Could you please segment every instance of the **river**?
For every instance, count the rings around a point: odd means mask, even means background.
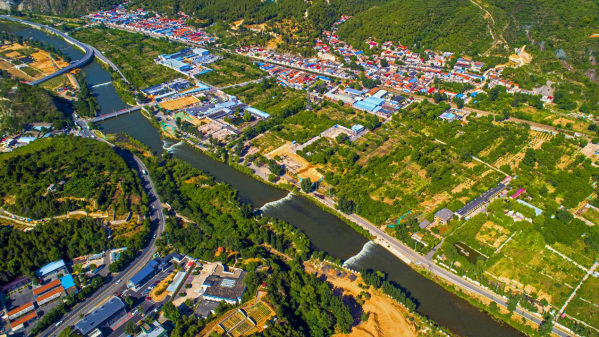
[[[504,337],[523,336],[519,331],[499,323],[467,302],[419,274],[384,248],[368,241],[338,218],[323,210],[305,198],[294,195],[261,182],[240,172],[197,151],[189,145],[172,140],[162,141],[157,130],[138,112],[101,122],[100,129],[107,133],[124,132],[143,142],[158,154],[168,151],[175,156],[212,175],[218,180],[229,184],[239,191],[239,198],[244,202],[262,209],[265,215],[283,220],[304,231],[311,241],[313,249],[324,251],[332,257],[347,261],[348,267],[359,270],[363,268],[384,271],[389,279],[403,287],[418,304],[417,311],[446,327],[456,334],[467,336],[500,336]],[[34,38],[52,44],[74,59],[82,56],[81,52],[61,39],[31,28],[0,23],[0,28],[20,35]],[[111,84],[92,88],[101,108],[102,115],[127,106],[120,100]],[[84,68],[89,86],[110,81],[110,74],[93,62]]]
[[[113,81],[110,73],[103,69],[101,65],[95,59],[83,68],[88,85],[91,89],[93,95],[98,101],[100,108],[99,114],[103,115],[129,107],[120,98],[116,92],[112,83],[92,88],[95,85]],[[4,22],[0,22],[0,31],[6,31],[21,36],[38,40],[54,46],[58,50],[69,56],[73,61],[82,58],[84,54],[81,50],[75,47],[59,37],[31,27]]]

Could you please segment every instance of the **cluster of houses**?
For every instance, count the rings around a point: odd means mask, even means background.
[[[6,134],[0,137],[0,152],[10,152],[17,148],[27,145],[39,138],[45,138],[65,133],[65,130],[53,130],[51,123],[40,122],[38,123],[33,123],[29,124],[26,130],[17,134],[11,134],[13,135]]]
[[[102,23],[110,27],[120,28],[145,34],[157,37],[163,37],[185,43],[200,45],[208,43],[215,42],[215,38],[203,31],[189,26],[185,23],[188,18],[185,14],[175,19],[171,19],[155,14],[153,16],[147,11],[140,8],[132,11],[127,11],[127,1],[113,8],[86,16],[92,23]]]
[[[278,78],[277,79],[278,84],[284,87],[288,87],[300,90],[305,90],[320,81],[325,86],[334,82],[332,79],[326,76],[286,67],[274,64],[261,62],[257,62],[258,67],[269,74],[269,76]]]
[[[485,63],[464,57],[459,57],[449,52],[438,52],[428,49],[421,54],[417,53],[398,43],[391,41],[381,43],[371,40],[365,41],[367,45],[381,51],[373,54],[356,49],[340,39],[336,33],[339,25],[348,20],[350,16],[342,16],[340,20],[334,23],[330,31],[324,31],[322,38],[316,39],[315,49],[319,58],[304,58],[298,55],[283,54],[262,48],[247,46],[237,49],[238,53],[267,62],[260,64],[261,68],[278,77],[283,84],[297,88],[304,88],[315,80],[314,76],[304,72],[299,72],[275,66],[287,66],[295,69],[345,80],[355,79],[363,73],[367,78],[380,81],[382,85],[409,93],[431,94],[438,93],[446,95],[449,99],[458,98],[467,103],[474,101],[476,96],[487,82],[491,88],[496,85],[505,86],[510,93],[536,94],[532,91],[522,89],[516,84],[503,79],[501,75],[505,65],[501,65],[487,69]],[[468,84],[473,88],[462,92],[454,92],[440,88],[436,85],[439,81]],[[543,103],[551,103],[553,98],[549,95],[543,95]],[[354,64],[359,67],[346,67]]]
[[[244,46],[236,50],[237,53],[243,55],[270,63],[289,67],[323,75],[344,79],[349,79],[350,77],[347,69],[344,68],[342,64],[330,59],[311,58],[309,59],[296,55],[286,54],[282,54],[275,51],[257,47]]]

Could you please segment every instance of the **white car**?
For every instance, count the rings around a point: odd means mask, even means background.
[[[55,326],[57,327],[63,323],[62,319],[60,322],[59,320],[58,324],[57,322]]]
[[[117,285],[121,283],[122,280],[118,280],[115,284]]]

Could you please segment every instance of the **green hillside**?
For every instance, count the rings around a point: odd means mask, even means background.
[[[423,47],[449,51],[472,53],[482,53],[490,47],[492,40],[487,27],[487,21],[482,17],[483,12],[468,0],[433,0],[424,2],[416,0],[391,0],[383,4],[358,13],[340,27],[338,32],[341,38],[355,46],[361,46],[364,40],[371,37],[380,41],[395,40],[411,48],[415,44]]]

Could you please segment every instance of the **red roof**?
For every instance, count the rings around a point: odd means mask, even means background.
[[[12,310],[8,312],[8,315],[9,317],[24,310],[29,307],[33,308],[33,302],[29,302],[29,303],[23,305]]]
[[[38,303],[43,301],[59,293],[60,293],[64,292],[64,288],[62,286],[45,294],[41,296],[36,299]]]
[[[40,287],[33,290],[33,294],[36,296],[40,296],[39,295],[60,285],[61,283],[59,279],[56,280]]]
[[[30,313],[10,323],[10,324],[12,328],[16,327],[33,319],[38,317],[37,312],[34,311]]]

